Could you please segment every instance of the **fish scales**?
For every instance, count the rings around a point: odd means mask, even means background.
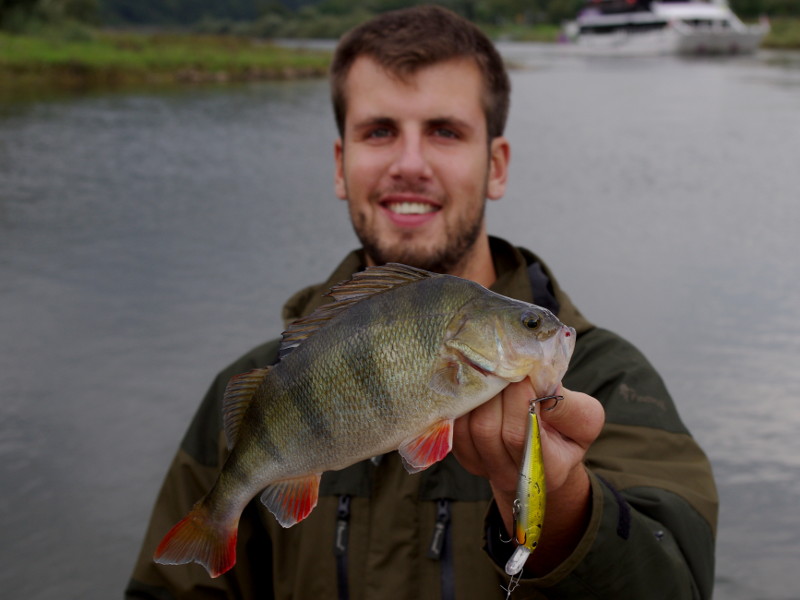
[[[453,420],[492,397],[510,382],[529,377],[548,394],[559,384],[574,344],[574,333],[543,308],[494,294],[474,282],[397,265],[369,269],[331,290],[336,302],[293,324],[285,334],[278,365],[233,378],[226,392],[225,426],[232,449],[215,486],[167,536],[156,551],[155,560],[169,564],[197,561],[215,577],[233,565],[237,520],[246,503],[263,488],[262,500],[285,527],[305,518],[315,505],[322,471],[342,469],[362,459],[398,449],[409,472],[422,471],[450,451]]]
[[[438,355],[443,332],[453,313],[434,312],[424,305],[424,298],[414,306],[412,301],[420,297],[411,290],[400,289],[385,298],[378,296],[372,302],[358,304],[348,311],[346,321],[333,322],[315,335],[316,345],[302,345],[285,358],[286,366],[293,370],[294,364],[319,365],[318,373],[309,378],[316,386],[307,397],[320,398],[346,417],[346,422],[352,422],[352,418],[369,418],[374,411],[383,417],[390,416],[386,411],[389,400],[416,393],[415,403],[401,402],[410,411],[419,405],[419,401],[430,395],[428,369],[420,369],[420,365],[433,365]],[[298,373],[299,379],[304,380],[303,373]]]
[[[428,419],[426,413],[438,402],[443,405],[454,404],[453,398],[430,392],[430,371],[420,369],[419,364],[433,364],[438,356],[442,333],[451,319],[453,307],[445,311],[434,300],[444,294],[451,306],[463,305],[479,290],[448,289],[428,292],[423,288],[447,286],[447,281],[431,280],[421,289],[399,289],[390,296],[376,296],[371,303],[357,303],[344,315],[315,334],[316,344],[302,344],[283,359],[286,368],[277,374],[272,370],[256,393],[246,423],[255,429],[247,438],[256,441],[269,437],[283,450],[286,461],[270,455],[257,459],[270,469],[262,473],[265,478],[274,479],[299,469],[336,470],[367,457],[393,449],[406,437]],[[320,455],[335,459],[320,465],[309,464]],[[396,403],[397,398],[410,400]]]
[[[283,430],[295,437],[302,447],[328,451],[335,448],[339,461],[350,462],[364,457],[364,447],[369,446],[378,451],[387,451],[398,445],[398,427],[413,430],[420,414],[433,404],[428,384],[430,376],[427,370],[419,370],[419,363],[434,363],[441,342],[430,333],[436,330],[443,331],[451,315],[440,312],[412,312],[412,297],[407,300],[408,316],[400,316],[404,311],[393,307],[377,297],[375,302],[355,305],[348,313],[346,322],[333,323],[315,335],[320,343],[316,345],[301,345],[284,359],[288,372],[292,373],[294,381],[285,388],[293,392],[299,412],[317,415],[319,420],[326,419],[326,430],[334,433],[325,440],[299,435],[297,422],[287,423]],[[274,402],[272,414],[265,414],[261,420],[274,426],[282,420],[280,402]],[[403,304],[402,294],[392,294],[392,304]],[[341,464],[325,464],[323,470],[341,468]],[[305,376],[306,369],[315,373],[309,377]],[[420,371],[416,379],[407,375]],[[348,328],[345,336],[339,328]],[[396,398],[408,399],[397,403]],[[353,328],[351,320],[359,324]]]

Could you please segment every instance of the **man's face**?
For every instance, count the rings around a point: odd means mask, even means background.
[[[484,211],[486,198],[498,199],[504,193],[509,152],[506,138],[496,138],[489,144],[481,99],[483,86],[480,72],[473,60],[455,59],[421,69],[405,81],[394,78],[369,57],[359,57],[352,66],[346,81],[347,107],[343,140],[336,141],[336,192],[339,197],[347,200],[354,229],[365,249],[370,263],[400,262],[439,272],[459,273],[471,258],[477,240],[485,234]]]

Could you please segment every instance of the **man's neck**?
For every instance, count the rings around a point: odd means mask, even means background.
[[[491,254],[488,235],[484,233],[479,236],[470,252],[450,274],[474,281],[488,288],[494,283],[497,277]]]
[[[497,279],[497,275],[491,253],[489,238],[484,230],[478,237],[475,243],[458,264],[446,273],[476,282],[488,289]],[[378,263],[367,253],[365,257],[367,266],[373,266]]]

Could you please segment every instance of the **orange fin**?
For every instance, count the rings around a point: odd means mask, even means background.
[[[186,517],[173,527],[165,536],[154,553],[154,561],[160,564],[176,565],[196,562],[205,567],[211,577],[215,578],[232,568],[236,561],[236,548],[238,520],[223,524],[216,523],[210,520],[208,510],[202,502],[198,502]]]
[[[449,419],[436,422],[427,429],[423,434],[404,443],[398,448],[406,470],[412,474],[423,470],[444,458],[451,451],[453,432],[453,420]]]
[[[288,528],[307,517],[317,504],[321,474],[313,474],[303,477],[279,481],[265,488],[261,496],[261,501],[270,511],[281,525]]]
[[[254,397],[256,391],[263,381],[272,367],[268,366],[235,376],[231,378],[226,388],[223,399],[223,417],[228,449],[232,449],[238,437],[240,427],[244,416]]]

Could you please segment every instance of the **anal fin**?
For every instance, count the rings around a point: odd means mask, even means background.
[[[260,500],[270,511],[281,525],[287,528],[306,518],[316,506],[318,499],[321,474],[317,473],[297,478],[280,481],[273,484],[263,490]]]

